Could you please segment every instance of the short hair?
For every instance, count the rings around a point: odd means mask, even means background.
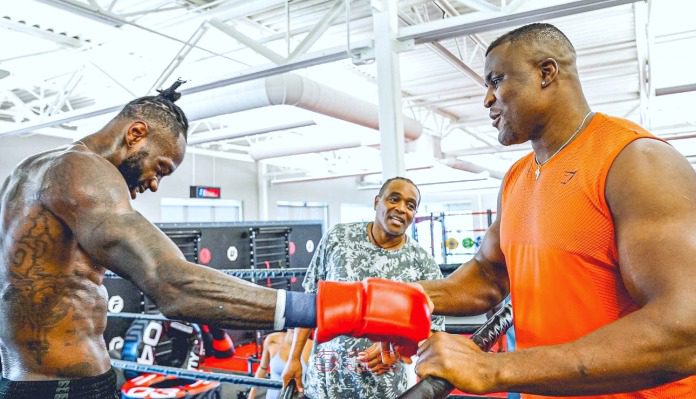
[[[153,121],[160,126],[167,128],[178,136],[180,133],[187,141],[188,120],[181,108],[173,103],[180,98],[181,94],[175,91],[179,86],[186,82],[178,79],[173,85],[164,90],[158,90],[159,94],[155,96],[146,96],[138,98],[126,104],[117,117],[120,118],[142,118],[148,121]]]
[[[510,31],[499,37],[490,44],[486,51],[486,56],[495,48],[504,43],[520,41],[539,42],[552,42],[562,46],[575,55],[575,49],[571,42],[565,34],[553,25],[546,23],[532,23]]]
[[[420,202],[421,194],[419,189],[417,185],[411,180],[405,177],[397,176],[386,180],[382,185],[378,193],[377,197],[381,197],[383,196],[385,192],[387,187],[394,181],[399,180],[404,181],[414,186],[416,189],[418,193],[419,198],[418,199],[418,203]]]

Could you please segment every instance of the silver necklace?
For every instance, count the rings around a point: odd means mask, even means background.
[[[565,142],[551,155],[543,162],[539,162],[535,153],[534,160],[536,164],[535,180],[538,180],[540,176],[542,166],[548,162],[572,141],[578,134],[581,130],[582,127],[585,123],[587,119],[592,113],[592,111],[588,111],[588,112],[585,116],[582,121],[573,133],[566,142]]]

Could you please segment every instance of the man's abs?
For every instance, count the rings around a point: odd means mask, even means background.
[[[73,238],[71,233],[63,223],[37,201],[38,195],[29,193],[31,184],[16,182],[19,188],[11,183],[5,186],[2,204],[0,275],[0,347],[4,377],[15,381],[84,377],[102,374],[110,368],[109,360],[102,336],[106,321],[106,296],[101,283],[104,269],[94,267]]]

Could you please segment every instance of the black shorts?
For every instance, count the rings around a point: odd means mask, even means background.
[[[14,381],[3,379],[0,382],[0,399],[118,399],[120,394],[117,389],[116,382],[116,375],[113,369],[112,369],[102,375],[78,379],[64,380],[40,381]]]

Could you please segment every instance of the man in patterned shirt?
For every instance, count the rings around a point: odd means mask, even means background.
[[[420,193],[414,182],[402,177],[396,177],[385,181],[374,201],[375,215],[374,222],[338,224],[323,237],[309,265],[303,286],[307,292],[316,292],[320,280],[357,282],[369,277],[378,277],[407,282],[442,278],[441,271],[432,257],[417,243],[409,239],[406,233],[416,213],[420,200]],[[407,375],[401,359],[392,365],[384,364],[370,355],[380,351],[381,343],[374,343],[367,339],[340,336],[328,342],[314,346],[306,376],[306,387],[302,385],[300,355],[311,330],[298,328],[295,332],[292,349],[283,376],[285,386],[292,379],[296,380],[298,388],[310,399],[387,398],[396,398],[407,389]],[[444,317],[433,317],[432,330],[444,330]]]

